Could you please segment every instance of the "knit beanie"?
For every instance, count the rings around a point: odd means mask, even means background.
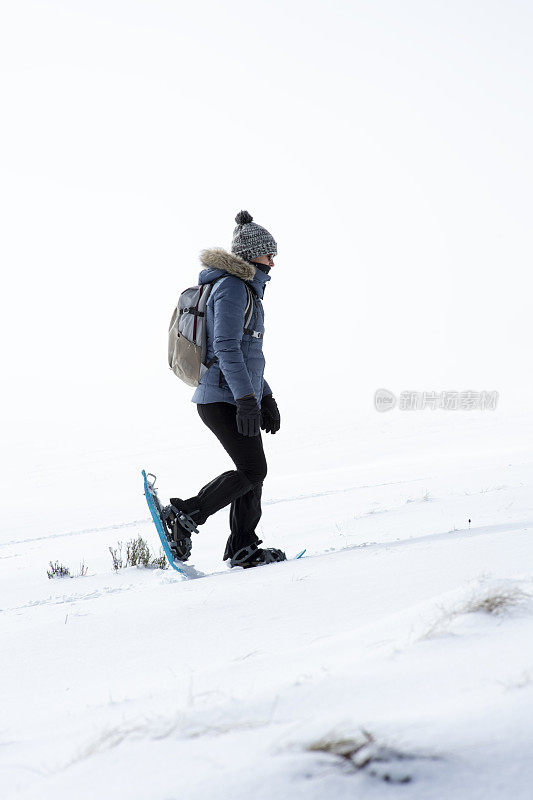
[[[252,216],[246,211],[240,211],[235,218],[237,225],[233,232],[232,247],[232,252],[242,257],[244,260],[251,261],[256,258],[268,254],[277,255],[277,245],[271,234],[264,228],[253,222]]]

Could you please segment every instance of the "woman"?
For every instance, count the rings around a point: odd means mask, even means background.
[[[261,503],[262,485],[268,471],[260,429],[274,434],[280,429],[280,415],[271,390],[263,375],[265,362],[262,350],[264,329],[264,318],[262,300],[277,248],[275,240],[267,230],[255,223],[247,210],[236,215],[231,253],[219,248],[203,251],[200,258],[204,268],[200,273],[199,285],[214,282],[205,310],[206,316],[207,348],[205,364],[209,365],[193,395],[201,420],[213,432],[233,461],[237,469],[224,472],[204,486],[197,495],[186,500],[172,497],[165,511],[166,522],[172,535],[171,547],[176,558],[186,561],[191,553],[191,533],[217,511],[230,503],[230,535],[226,544],[224,560],[229,559],[231,566],[251,567],[266,563],[285,560],[286,556],[280,549],[259,547],[262,542],[254,532],[262,514]],[[245,329],[245,314],[250,293],[253,306],[249,326]]]

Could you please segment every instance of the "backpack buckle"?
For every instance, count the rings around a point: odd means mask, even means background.
[[[252,337],[260,339],[263,338],[263,333],[249,329],[244,329],[244,333],[246,333],[252,336]]]

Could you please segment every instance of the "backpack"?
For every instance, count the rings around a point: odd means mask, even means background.
[[[215,355],[206,365],[207,339],[205,310],[213,285],[227,275],[223,275],[211,282],[201,285],[190,287],[181,293],[176,307],[172,315],[169,327],[168,342],[168,363],[174,374],[188,385],[194,387],[198,386],[203,375],[217,359]],[[253,300],[251,288],[244,281],[247,292],[247,301],[244,318],[244,332],[255,334],[247,328],[250,323],[253,311]]]

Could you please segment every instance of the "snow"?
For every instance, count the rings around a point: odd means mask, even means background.
[[[276,437],[264,437],[269,465],[259,532],[266,544],[283,547],[290,556],[306,546],[306,557],[253,570],[229,570],[221,560],[227,529],[227,510],[217,513],[194,538],[191,563],[209,575],[189,582],[173,571],[129,568],[114,573],[108,548],[141,534],[157,552],[158,540],[142,495],[141,468],[156,472],[161,496],[186,495],[229,466],[220,447],[192,416],[178,451],[156,419],[148,431],[86,431],[70,441],[53,429],[39,432],[39,458],[24,464],[24,448],[7,484],[0,547],[0,753],[1,797],[12,798],[167,800],[174,798],[361,798],[529,800],[533,783],[533,578],[531,567],[533,417],[499,412],[391,412],[350,421],[290,418]],[[49,581],[45,572],[50,560],[68,565],[74,574],[84,560],[88,575]]]

